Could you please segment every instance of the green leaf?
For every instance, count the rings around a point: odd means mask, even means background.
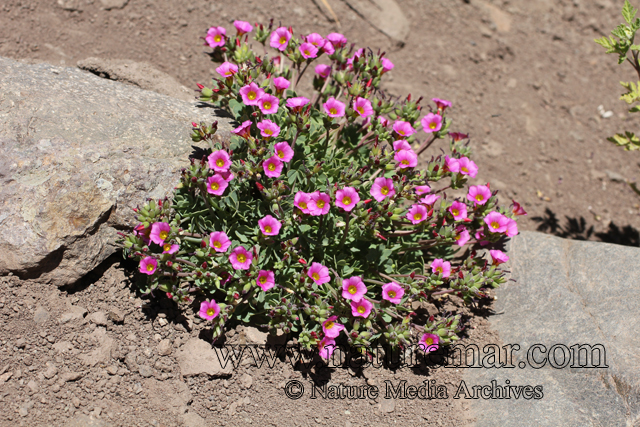
[[[631,24],[634,20],[635,16],[637,12],[637,9],[633,8],[629,1],[625,0],[625,3],[623,7],[622,12],[623,17],[628,24]]]
[[[637,105],[635,106],[630,109],[629,108],[629,112],[634,112],[632,113],[639,112],[640,110],[640,105]]]

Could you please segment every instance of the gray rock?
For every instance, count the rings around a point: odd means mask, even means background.
[[[107,313],[108,317],[112,322],[117,323],[123,323],[125,319],[126,314],[121,310],[116,308],[110,308]]]
[[[73,320],[83,319],[87,312],[85,308],[77,306],[69,305],[68,310],[62,314],[59,320],[63,324]]]
[[[246,325],[240,334],[241,338],[241,344],[255,344],[264,345],[267,341],[268,333],[263,332],[254,327],[246,327]]]
[[[63,382],[71,382],[76,381],[80,379],[84,376],[84,373],[80,372],[66,372],[61,375],[61,378]]]
[[[97,312],[92,313],[86,318],[96,325],[105,326],[107,325],[107,316],[105,312],[101,311],[97,311]]]
[[[217,354],[210,344],[203,340],[195,338],[192,338],[183,345],[180,350],[176,352],[176,359],[179,365],[182,375],[186,377],[206,374],[213,377],[228,376],[233,372],[233,365],[229,360],[223,368]]]
[[[67,341],[63,341],[56,343],[52,346],[55,351],[59,353],[65,353],[69,352],[74,348],[71,342]]]
[[[119,59],[107,59],[91,57],[80,61],[76,64],[79,68],[108,79],[134,85],[142,89],[153,91],[187,101],[193,101],[195,98],[195,92],[179,83],[176,79],[165,73],[158,70],[148,63]]]
[[[34,314],[34,322],[37,324],[41,324],[45,323],[49,320],[50,316],[48,311],[43,307],[42,306],[38,306]]]
[[[624,177],[620,174],[619,173],[607,170],[606,169],[606,174],[609,179],[614,182],[624,182],[626,181]]]
[[[21,338],[16,341],[16,347],[20,348],[24,348],[26,345],[26,340],[23,338]]]
[[[170,340],[168,339],[162,339],[157,346],[157,353],[162,356],[167,356],[171,354],[172,352],[172,345]]]
[[[640,415],[640,361],[637,356],[640,340],[636,331],[640,321],[639,305],[640,267],[637,261],[640,256],[640,249],[595,242],[573,241],[533,232],[522,232],[508,245],[513,282],[509,282],[497,291],[496,315],[490,318],[491,326],[499,333],[501,345],[518,344],[521,350],[513,352],[515,369],[465,369],[464,379],[467,386],[490,385],[493,379],[498,386],[505,386],[507,379],[512,386],[542,385],[543,399],[489,399],[465,400],[463,393],[460,400],[470,403],[478,426],[519,426],[524,424],[542,426],[633,425]],[[587,362],[584,349],[580,360],[571,359],[574,344],[602,345],[607,359],[598,361],[597,352],[591,352],[593,368],[579,367]],[[536,344],[544,344],[547,354],[555,344],[555,359],[549,356],[546,365],[538,369],[532,367],[536,362],[545,360],[541,352],[526,354]],[[562,368],[563,354],[567,354],[568,366]]]
[[[104,328],[98,328],[91,334],[91,338],[96,342],[96,348],[87,353],[78,355],[78,357],[85,365],[94,366],[99,363],[108,363],[111,359],[111,354],[117,346],[115,340],[109,336]]]
[[[381,398],[379,406],[380,412],[385,413],[391,413],[395,411],[395,400],[393,399],[389,399]]]
[[[112,427],[115,425],[104,420],[96,418],[88,415],[81,414],[69,420],[64,425],[64,427]]]
[[[141,376],[145,378],[151,377],[154,373],[153,369],[149,366],[147,365],[142,364],[138,365],[138,371]]]
[[[242,385],[245,389],[250,389],[253,383],[253,377],[249,375],[246,373],[245,373],[241,376],[240,381]]]
[[[100,0],[103,6],[106,10],[116,9],[120,9],[124,8],[127,4],[129,0]]]
[[[74,283],[113,253],[117,229],[135,225],[133,208],[150,197],[159,198],[169,194],[178,181],[180,168],[187,165],[193,144],[189,137],[191,121],[216,121],[211,108],[197,108],[195,101],[191,103],[101,78],[79,69],[55,67],[47,64],[29,65],[4,58],[0,58],[0,192],[0,253],[0,276],[12,272],[21,277],[52,281],[60,286]],[[219,119],[222,137],[229,136],[229,123]]]
[[[50,379],[54,377],[58,372],[58,371],[57,367],[49,362],[47,362],[47,368],[43,374],[45,378]]]

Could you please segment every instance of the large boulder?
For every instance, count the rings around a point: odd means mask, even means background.
[[[57,67],[45,64],[29,65],[0,57],[0,188],[0,275],[12,272],[23,278],[38,278],[64,285],[73,283],[93,269],[116,250],[113,244],[117,230],[135,225],[132,208],[151,197],[158,198],[169,194],[178,181],[179,169],[187,165],[189,156],[195,148],[189,137],[190,122],[220,120],[221,135],[225,137],[231,128],[229,122],[214,115],[213,109],[153,92],[101,78],[79,69]]]
[[[519,344],[520,350],[514,352],[513,367],[494,368],[466,369],[464,379],[470,393],[474,385],[504,386],[510,381],[511,386],[542,386],[540,399],[522,394],[519,399],[483,398],[469,400],[478,426],[509,426],[532,425],[540,426],[637,425],[640,414],[640,360],[637,353],[640,348],[640,336],[636,334],[640,324],[640,262],[640,249],[595,242],[572,241],[534,232],[524,232],[513,239],[509,246],[510,266],[513,280],[497,291],[496,314],[490,318],[491,325],[500,335],[498,345]],[[599,344],[607,358],[598,360],[597,352],[588,351],[592,367],[582,366],[588,361],[586,346],[578,359],[573,357],[576,344],[588,344],[593,350]],[[465,401],[464,389],[458,397]],[[534,350],[536,344],[545,345]],[[491,394],[487,387],[486,396]]]

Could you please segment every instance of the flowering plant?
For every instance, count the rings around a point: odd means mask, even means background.
[[[211,321],[215,339],[221,335],[226,321],[249,322],[296,335],[300,344],[317,348],[322,357],[329,357],[337,337],[344,336],[350,345],[367,345],[380,342],[403,347],[416,339],[427,353],[458,339],[460,315],[416,316],[412,305],[450,293],[470,302],[487,297],[487,290],[505,282],[499,265],[509,258],[498,249],[483,255],[476,250],[517,234],[515,216],[526,212],[515,202],[512,209],[501,208],[489,184],[465,187],[478,171],[463,133],[448,133],[452,121],[445,114],[451,103],[437,98],[424,116],[420,98],[391,99],[380,88],[381,78],[395,66],[383,53],[353,48],[342,34],[310,34],[297,39],[291,28],[275,28],[235,21],[236,36],[228,36],[224,27],[211,27],[206,38],[213,60],[221,62],[211,88],[199,84],[200,100],[226,110],[238,124],[229,139],[216,136],[217,124],[193,123],[192,140],[209,144],[209,153],[182,170],[181,180],[171,200],[152,201],[137,210],[139,225],[122,239],[125,255],[138,260],[140,272],[148,276],[147,292],[159,290],[177,302],[190,302],[195,298],[200,305],[200,317]],[[433,156],[418,169],[418,157],[438,139],[449,136],[450,154]],[[316,72],[312,79],[313,93],[308,99],[299,88],[309,66]],[[248,43],[251,31],[266,53],[257,56]],[[445,194],[448,189],[461,193],[455,200]],[[276,51],[268,56],[267,45]]]

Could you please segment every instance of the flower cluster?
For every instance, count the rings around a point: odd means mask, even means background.
[[[158,289],[176,301],[199,304],[201,318],[211,321],[215,337],[220,336],[229,318],[297,335],[299,342],[329,358],[337,339],[366,346],[378,341],[397,346],[417,341],[426,353],[458,339],[460,316],[418,316],[412,307],[412,302],[433,301],[449,293],[469,302],[488,297],[486,291],[504,282],[500,265],[509,259],[498,247],[505,238],[518,234],[515,216],[527,214],[515,201],[510,210],[500,206],[489,184],[468,186],[466,197],[448,198],[446,191],[462,189],[478,174],[478,166],[471,160],[467,134],[449,132],[451,121],[445,116],[452,103],[435,97],[426,110],[419,99],[392,100],[380,88],[381,78],[395,66],[383,53],[349,47],[343,34],[295,36],[292,28],[275,28],[235,21],[236,35],[231,37],[223,27],[212,27],[205,38],[214,61],[222,62],[210,87],[199,85],[202,100],[230,112],[236,123],[230,139],[216,136],[217,124],[193,123],[192,140],[209,144],[209,153],[182,170],[181,180],[171,200],[153,201],[137,211],[140,224],[122,240],[126,255],[138,259],[140,272],[148,276],[148,293]],[[419,157],[438,140],[449,138],[449,154]],[[249,46],[250,32],[257,42],[274,50],[260,58]],[[308,67],[315,71],[310,88],[303,90],[303,76]],[[453,258],[462,247],[470,248],[462,258]]]

